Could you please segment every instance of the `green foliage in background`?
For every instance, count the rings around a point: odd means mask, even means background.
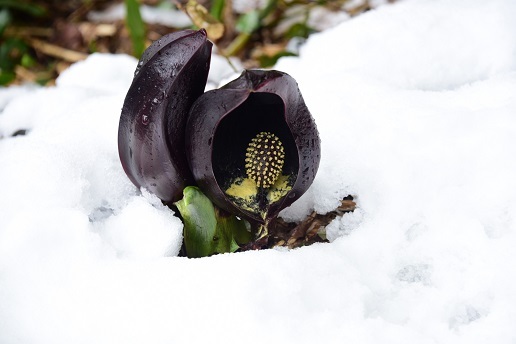
[[[140,5],[138,0],[125,0],[126,12],[126,24],[128,28],[130,35],[133,48],[133,55],[139,59],[143,53],[145,49],[145,38],[146,40],[145,26],[140,11]]]
[[[231,1],[221,0],[213,0],[208,3],[210,17],[225,26],[227,31],[237,33],[232,37],[224,37],[224,47],[219,47],[219,51],[227,57],[236,56],[254,47],[268,44],[261,41],[263,35],[286,47],[282,51],[263,53],[252,57],[263,67],[269,67],[275,64],[280,57],[295,55],[295,52],[287,50],[287,42],[292,39],[305,39],[317,31],[308,25],[312,10],[317,7],[323,7],[331,11],[342,11],[342,7],[349,0],[320,0],[316,1],[306,0],[267,0],[263,7],[252,10],[246,13],[238,14],[234,13],[231,8],[225,8],[231,5]],[[276,33],[277,28],[288,22],[289,24],[282,32]],[[200,27],[198,18],[193,18],[195,26]],[[188,0],[190,4],[194,3],[201,7],[196,0]],[[231,19],[226,15],[231,12]],[[208,36],[213,40],[210,36],[208,29]]]
[[[0,0],[0,85],[6,85],[15,79],[16,75],[15,70],[18,65],[25,67],[30,67],[34,64],[34,60],[30,54],[28,45],[23,39],[16,37],[11,37],[6,35],[6,30],[13,22],[16,15],[21,14],[28,15],[32,17],[39,17],[43,16],[47,13],[44,8],[38,5],[25,1]]]
[[[46,14],[46,10],[42,6],[29,2],[31,1],[9,0],[0,0],[0,8],[6,9],[10,9],[20,11],[34,17],[40,17]]]
[[[235,13],[231,0],[160,0],[146,3],[154,3],[155,7],[169,10],[177,8],[186,12],[194,24],[192,28],[205,28],[211,41],[217,45],[218,53],[226,57],[237,56],[249,67],[272,67],[280,57],[297,55],[297,47],[316,30],[309,25],[313,9],[324,9],[330,11],[344,11],[343,5],[350,0],[265,0],[262,7],[243,13]],[[89,11],[106,9],[106,5],[118,4],[120,0],[79,0],[75,1],[45,0],[0,0],[0,85],[6,85],[12,82],[28,80],[44,84],[53,80],[63,66],[58,56],[39,51],[34,42],[38,40],[61,47],[66,47],[58,40],[54,41],[56,19],[63,21],[71,28],[81,26],[86,19]],[[116,34],[95,37],[85,43],[87,47],[71,48],[80,51],[96,51],[98,42],[104,51],[109,50],[124,51],[140,58],[146,47],[149,37],[154,40],[156,35],[185,28],[181,27],[165,28],[153,25],[148,29],[142,18],[141,11],[142,0],[123,0],[126,11],[125,23],[131,44],[132,50],[126,51],[128,45],[119,43],[127,38],[126,31],[116,26]],[[346,6],[346,11],[353,16],[370,8],[367,0],[363,0],[353,8]],[[35,29],[40,31],[29,31]]]

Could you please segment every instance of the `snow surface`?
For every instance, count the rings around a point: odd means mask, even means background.
[[[95,55],[70,67],[53,88],[1,89],[0,142],[0,343],[300,343],[516,343],[516,301],[516,158],[516,3],[511,0],[414,0],[383,6],[310,38],[301,51],[301,58],[282,58],[276,68],[294,75],[317,122],[323,145],[321,168],[312,188],[282,216],[297,221],[313,209],[322,213],[332,210],[343,196],[354,195],[359,207],[356,212],[334,220],[327,229],[332,242],[293,250],[268,250],[194,259],[176,257],[181,241],[181,222],[153,196],[135,189],[123,172],[118,159],[116,141],[120,109],[137,61],[126,56]],[[18,129],[30,129],[27,136],[9,137]]]

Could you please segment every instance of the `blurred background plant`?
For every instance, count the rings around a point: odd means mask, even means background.
[[[167,33],[182,29],[204,27],[221,55],[238,57],[245,67],[271,67],[280,57],[296,55],[300,46],[311,34],[328,28],[377,6],[395,0],[185,0],[0,0],[0,85],[20,84],[29,82],[44,85],[51,85],[62,70],[66,69],[70,64],[83,59],[89,54],[97,52],[110,53],[126,53],[138,57],[150,43]]]

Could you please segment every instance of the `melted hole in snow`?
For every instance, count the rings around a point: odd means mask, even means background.
[[[284,221],[280,218],[273,227],[269,229],[270,237],[268,247],[284,247],[293,248],[310,245],[317,242],[331,242],[338,237],[349,234],[353,229],[357,228],[363,219],[363,212],[358,208],[353,196],[348,196],[341,200],[337,208],[332,211],[325,214],[317,214],[315,211],[308,215],[305,219],[298,223],[289,223]]]

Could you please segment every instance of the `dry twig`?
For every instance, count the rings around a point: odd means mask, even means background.
[[[28,40],[29,44],[36,50],[44,54],[64,60],[70,62],[77,62],[86,59],[87,54],[82,53],[72,50],[66,49],[56,45],[37,39],[32,38]]]

